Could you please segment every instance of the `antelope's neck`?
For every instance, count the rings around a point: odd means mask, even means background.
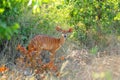
[[[61,46],[63,43],[64,45],[65,39],[62,35],[60,38],[60,42]]]

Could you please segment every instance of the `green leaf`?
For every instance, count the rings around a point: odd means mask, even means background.
[[[93,47],[90,51],[90,53],[95,55],[95,53],[96,55],[98,51],[98,47],[97,46]]]
[[[120,20],[120,12],[118,12],[114,18],[114,20]]]
[[[14,25],[12,27],[13,30],[16,30],[20,28],[18,23],[14,23]]]
[[[4,8],[0,8],[0,14],[1,14],[5,11]]]
[[[42,0],[42,3],[49,3],[51,1],[49,0]]]

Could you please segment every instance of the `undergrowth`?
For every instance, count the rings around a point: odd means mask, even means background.
[[[111,42],[110,46],[106,47],[103,52],[98,50],[97,53],[96,50],[94,52],[94,47],[93,46],[92,51],[86,48],[87,47],[81,48],[80,48],[79,44],[73,43],[72,41],[68,40],[69,41],[65,43],[57,53],[56,55],[56,59],[54,63],[49,61],[49,52],[45,51],[42,52],[42,59],[43,63],[39,62],[40,63],[34,63],[34,67],[29,64],[26,65],[25,59],[24,55],[16,51],[16,52],[21,55],[15,59],[14,58],[15,62],[14,64],[11,60],[11,62],[8,62],[5,57],[2,60],[1,58],[0,76],[1,76],[0,79],[3,80],[27,80],[25,79],[32,80],[71,80],[98,80],[96,79],[105,80],[119,80],[120,75],[119,72],[119,59],[120,61],[119,54],[119,41],[116,46],[113,43],[115,42]],[[91,53],[93,52],[94,54]],[[35,62],[37,61],[36,59]],[[113,45],[114,47],[112,47]],[[96,54],[94,53],[96,52]],[[96,46],[95,48],[96,49]],[[115,48],[115,51],[114,49]],[[38,66],[35,66],[36,65]]]

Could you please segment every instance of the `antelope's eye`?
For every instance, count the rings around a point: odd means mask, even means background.
[[[65,33],[64,37],[66,38],[67,36]]]
[[[62,35],[65,39],[67,36],[67,34],[62,34]]]

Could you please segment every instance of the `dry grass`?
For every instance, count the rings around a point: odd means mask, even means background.
[[[120,61],[120,55],[113,55],[107,56],[109,55],[102,57],[98,57],[98,58],[89,54],[86,50],[82,49],[84,50],[76,50],[72,51],[72,52],[69,56],[68,63],[65,68],[64,71],[64,72],[68,72],[69,73],[65,75],[67,76],[62,77],[61,80],[119,80],[120,78],[120,64],[119,59]]]
[[[70,44],[68,43],[66,43],[57,53],[56,57],[59,58],[60,56],[64,56],[65,58],[66,59],[59,63],[59,70],[60,74],[57,78],[56,76],[51,74],[51,72],[45,73],[43,74],[47,74],[45,76],[41,75],[35,75],[31,70],[27,69],[20,68],[12,63],[7,63],[2,60],[1,59],[2,63],[7,64],[7,67],[9,67],[9,70],[4,72],[1,72],[0,75],[0,80],[41,80],[39,79],[37,78],[40,77],[42,78],[42,80],[119,80],[120,78],[120,60],[119,49],[118,45],[114,46],[116,47],[113,47],[109,46],[106,50],[102,52],[98,52],[98,56],[93,55],[89,53],[89,50],[85,49],[81,49],[75,44],[68,45]],[[117,49],[115,50],[113,50],[113,48]],[[117,54],[116,53],[117,50]],[[100,56],[101,55],[103,56]]]

